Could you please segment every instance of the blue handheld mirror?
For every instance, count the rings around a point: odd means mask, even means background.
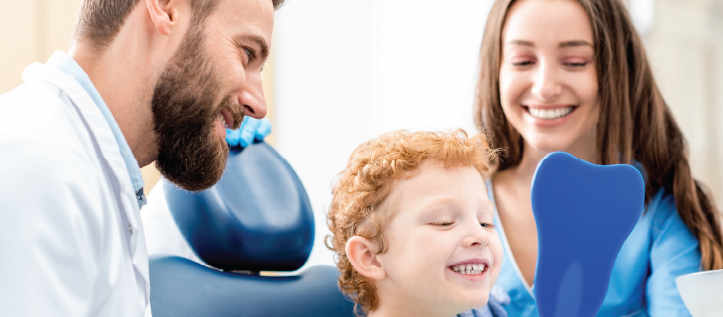
[[[534,293],[539,317],[580,317],[595,316],[599,310],[607,292],[611,272],[619,251],[636,224],[643,210],[644,200],[644,183],[640,172],[632,165],[598,165],[590,163],[563,152],[555,152],[546,156],[538,165],[532,181],[531,201],[538,232],[538,255],[534,283]]]

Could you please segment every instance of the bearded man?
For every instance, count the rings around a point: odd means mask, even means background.
[[[179,186],[191,191],[199,191],[210,187],[222,177],[227,157],[226,128],[238,128],[244,117],[263,118],[267,112],[259,75],[269,51],[275,11],[284,0],[83,0],[69,53],[57,52],[44,64],[34,64],[26,68],[22,76],[25,83],[0,97],[0,313],[10,316],[150,316],[148,261],[139,210],[145,202],[140,168],[154,162],[163,176]]]

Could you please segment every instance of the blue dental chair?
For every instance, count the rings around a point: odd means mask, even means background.
[[[150,259],[151,305],[153,317],[166,317],[202,316],[213,317],[240,316],[258,317],[265,316],[336,316],[353,316],[353,304],[344,297],[337,287],[338,269],[333,266],[314,266],[292,276],[276,276],[260,275],[259,271],[286,272],[298,270],[307,260],[312,248],[314,236],[314,220],[308,197],[298,177],[286,161],[268,145],[262,142],[243,149],[231,148],[226,174],[214,187],[200,193],[187,192],[167,183],[164,187],[167,204],[182,234],[196,254],[211,268],[177,256],[158,256]]]

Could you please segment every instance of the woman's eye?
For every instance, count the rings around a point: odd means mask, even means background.
[[[521,61],[519,62],[515,62],[511,64],[514,66],[525,66],[532,65],[533,62],[531,61]]]
[[[587,63],[585,62],[582,62],[578,63],[565,63],[565,65],[572,67],[583,67],[587,65]]]
[[[449,226],[453,224],[455,222],[435,222],[437,223],[432,223],[432,225],[441,226]]]
[[[495,226],[491,223],[480,223],[481,226],[485,228],[495,228]]]

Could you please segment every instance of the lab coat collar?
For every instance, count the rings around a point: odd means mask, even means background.
[[[73,77],[73,79],[79,83],[93,100],[98,107],[109,126],[118,145],[122,157],[124,161],[140,206],[141,207],[147,202],[143,193],[144,182],[140,168],[118,125],[109,109],[87,74],[72,58],[62,51],[56,51],[46,63],[46,66],[54,67]]]
[[[146,307],[150,304],[150,285],[148,259],[144,234],[142,224],[140,220],[140,209],[136,201],[136,195],[133,189],[130,177],[111,128],[96,104],[86,90],[71,76],[61,70],[38,63],[35,63],[25,68],[21,79],[27,82],[35,81],[47,83],[57,87],[68,96],[87,125],[90,135],[94,138],[102,156],[110,169],[119,181],[119,200],[123,211],[122,218],[126,219],[129,225],[127,239],[134,268],[136,272],[136,281],[140,289],[145,289]]]

